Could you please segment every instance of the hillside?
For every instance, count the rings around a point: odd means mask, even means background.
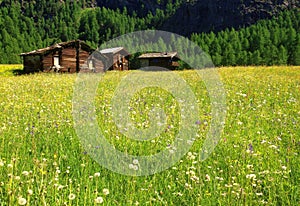
[[[197,43],[216,60],[216,65],[242,65],[257,64],[261,65],[284,64],[300,64],[300,60],[296,59],[300,54],[299,19],[299,1],[293,0],[279,0],[275,1],[265,0],[226,0],[222,1],[218,0],[187,1],[179,0],[139,0],[135,1],[129,0],[105,0],[101,1],[91,0],[80,1],[66,0],[45,0],[35,1],[21,0],[17,1],[5,0],[0,1],[0,63],[21,63],[20,53],[48,46],[58,42],[79,39],[83,40],[95,48],[104,42],[118,36],[138,30],[153,29],[160,29],[184,35],[190,38]],[[283,57],[280,61],[273,57],[279,54]],[[264,59],[267,54],[273,54],[268,59]],[[256,58],[260,59],[257,63],[252,60]]]
[[[113,9],[123,9],[125,6],[131,15],[134,11],[139,16],[145,16],[150,12],[155,15],[159,9],[163,10],[168,14],[162,25],[156,25],[161,29],[185,35],[189,35],[192,33],[197,33],[215,31],[220,31],[227,28],[238,28],[251,25],[262,19],[269,19],[280,12],[289,9],[299,8],[300,4],[300,1],[294,0],[212,0],[148,0],[100,0],[102,1],[97,1],[98,5]]]
[[[251,25],[262,19],[269,19],[282,11],[299,7],[300,2],[296,0],[276,0],[278,1],[270,0],[200,0],[193,4],[189,3],[183,4],[176,12],[173,16],[172,16],[163,24],[162,29],[174,32],[180,31],[181,34],[186,35],[193,33],[216,31],[220,31],[232,27],[237,29],[242,27]]]

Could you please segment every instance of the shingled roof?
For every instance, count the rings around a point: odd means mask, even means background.
[[[85,49],[85,50],[94,51],[94,49],[92,48],[84,42],[80,40],[73,40],[71,41],[58,43],[48,47],[39,49],[24,53],[21,53],[20,56],[36,55],[40,55],[53,50],[58,49],[69,46],[70,44],[74,44],[78,42],[81,46],[81,47]]]
[[[140,55],[138,58],[142,59],[145,58],[172,58],[177,57],[178,59],[178,55],[177,52],[163,52],[161,53],[157,52],[155,53],[148,53]]]
[[[117,53],[122,50],[124,50],[124,48],[122,47],[117,47],[113,48],[109,48],[101,50],[100,53],[104,54],[113,53],[113,54]]]

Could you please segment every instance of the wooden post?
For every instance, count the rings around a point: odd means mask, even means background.
[[[77,41],[75,42],[76,54],[76,72],[78,73],[80,70],[79,66],[80,68],[80,51],[81,47],[80,49],[81,46],[79,41]]]

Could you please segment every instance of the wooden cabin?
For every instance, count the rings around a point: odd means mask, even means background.
[[[149,53],[143,54],[138,57],[140,59],[141,67],[147,67],[152,66],[161,67],[169,69],[174,69],[179,66],[179,62],[178,61],[180,60],[178,56],[177,52],[167,52],[161,53],[157,52],[155,53]]]
[[[104,55],[108,60],[107,64],[110,71],[111,70],[120,70],[118,71],[128,70],[129,68],[129,53],[122,47],[116,47],[114,48],[110,48],[101,50],[100,53]]]
[[[80,72],[103,72],[106,67],[107,58],[100,53],[96,51],[84,42],[80,40],[74,40],[72,41],[64,42],[53,45],[49,47],[44,48],[21,54],[22,58],[23,56],[24,71],[28,73],[43,71],[44,72],[67,72],[71,73]]]

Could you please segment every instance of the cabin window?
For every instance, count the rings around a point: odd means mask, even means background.
[[[91,70],[93,69],[93,60],[89,60],[88,68]]]
[[[54,59],[54,66],[59,66],[60,65],[60,61],[59,56],[54,56],[53,59],[54,57],[53,61]]]

